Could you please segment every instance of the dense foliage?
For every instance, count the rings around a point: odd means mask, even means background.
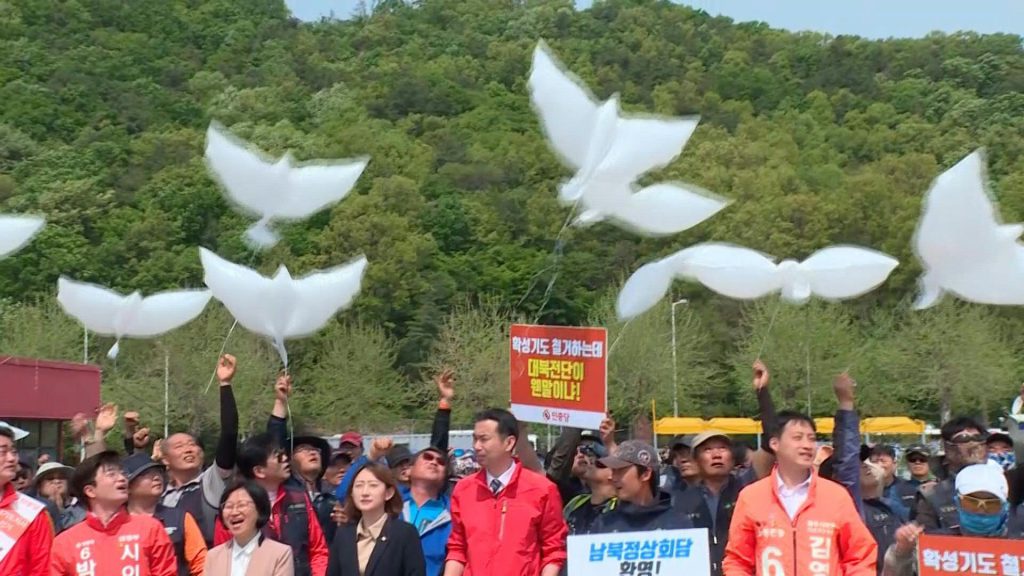
[[[925,189],[937,174],[977,146],[985,146],[1005,218],[1024,218],[1024,52],[1021,36],[962,34],[882,41],[775,30],[761,24],[738,24],[665,1],[609,0],[577,13],[570,0],[387,0],[376,2],[372,14],[342,22],[303,24],[290,18],[282,0],[13,0],[0,6],[0,210],[45,213],[50,225],[25,251],[0,263],[2,352],[81,359],[81,334],[51,303],[58,275],[144,292],[201,284],[198,244],[270,272],[282,262],[299,273],[366,254],[371,264],[358,304],[322,335],[293,345],[298,396],[293,408],[308,423],[335,430],[347,424],[384,427],[401,416],[424,417],[430,371],[443,363],[459,367],[462,397],[477,405],[505,400],[506,323],[514,319],[564,324],[602,322],[620,342],[611,361],[612,404],[622,417],[644,411],[650,398],[671,407],[673,373],[668,305],[624,326],[614,324],[610,302],[621,280],[642,262],[701,240],[732,241],[785,257],[801,257],[832,243],[875,246],[903,262],[883,289],[850,304],[795,307],[770,301],[746,306],[716,298],[696,286],[679,285],[679,375],[682,413],[701,415],[750,414],[747,370],[758,352],[775,368],[779,401],[823,415],[831,410],[829,380],[837,370],[854,369],[866,413],[911,413],[935,421],[944,410],[998,411],[1017,390],[1021,324],[1018,312],[947,303],[936,310],[913,314],[907,309],[919,270],[909,246]],[[667,239],[639,239],[607,225],[561,230],[569,212],[555,201],[555,186],[568,175],[543,142],[525,87],[532,47],[542,37],[602,98],[618,91],[628,109],[703,117],[682,157],[657,176],[693,182],[735,201],[717,217],[686,233]],[[285,240],[270,252],[253,256],[240,240],[248,221],[227,206],[201,160],[204,129],[213,118],[276,154],[292,148],[299,159],[369,155],[373,158],[355,193],[331,211],[285,228]],[[119,366],[108,365],[106,397],[136,403],[161,383],[166,350],[175,377],[175,421],[199,429],[214,417],[207,396],[199,397],[231,321],[213,305],[203,320],[159,342],[126,345]],[[247,427],[258,426],[269,397],[273,353],[239,328],[227,346],[242,356]],[[153,418],[161,409],[154,393],[144,412]],[[94,345],[89,356],[98,363],[105,348]]]

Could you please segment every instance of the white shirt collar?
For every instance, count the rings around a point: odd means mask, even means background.
[[[504,489],[509,483],[516,469],[516,463],[514,460],[509,468],[503,473],[497,477],[492,476],[488,471],[486,474],[487,480],[487,484],[489,487],[496,478],[501,484],[501,488]]]
[[[785,484],[780,474],[776,473],[777,485],[780,492],[785,491],[788,493],[796,493],[809,490],[813,474],[809,474],[806,480],[792,488],[788,488]]]
[[[242,557],[250,558],[259,544],[259,534],[257,534],[244,546],[240,546],[236,540],[232,539],[232,555],[234,559],[239,559]]]

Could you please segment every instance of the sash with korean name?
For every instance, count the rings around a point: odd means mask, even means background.
[[[20,538],[40,513],[45,510],[45,504],[22,494],[18,494],[10,506],[0,509],[0,562],[1,564]]]

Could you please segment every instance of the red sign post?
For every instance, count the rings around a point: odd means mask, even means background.
[[[511,410],[522,421],[580,428],[598,428],[607,411],[607,331],[603,328],[559,327],[515,324],[511,328],[510,366]]]

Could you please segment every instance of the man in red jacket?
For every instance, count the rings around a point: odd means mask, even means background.
[[[106,451],[87,458],[77,467],[71,478],[71,491],[89,510],[85,520],[63,532],[54,540],[49,572],[50,576],[177,576],[177,562],[173,545],[160,522],[151,516],[129,514],[125,505],[129,499],[128,484],[116,452]]]
[[[506,410],[492,409],[478,415],[474,428],[474,451],[482,469],[457,483],[451,498],[452,531],[449,541],[444,576],[514,576],[526,575],[557,576],[566,559],[567,527],[562,515],[562,504],[557,487],[544,476],[525,469],[513,456],[519,433],[519,425],[515,417]]]
[[[15,446],[14,432],[9,428],[0,424],[0,574],[7,576],[45,576],[48,572],[51,545],[53,540],[53,529],[44,504],[15,490],[12,482],[18,470],[18,452]]]

